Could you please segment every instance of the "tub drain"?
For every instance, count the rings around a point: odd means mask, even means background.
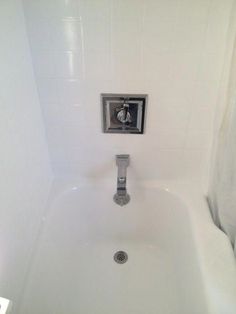
[[[119,251],[114,254],[114,259],[116,263],[121,264],[125,264],[123,263],[127,262],[128,258],[128,256],[126,252],[122,251]]]

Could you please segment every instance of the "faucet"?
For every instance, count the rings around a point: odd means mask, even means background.
[[[122,154],[124,155],[116,155],[116,164],[118,168],[117,185],[117,191],[113,198],[115,202],[116,203],[121,206],[125,205],[130,201],[130,197],[128,193],[127,194],[126,183],[126,178],[127,168],[129,164],[129,155]]]
[[[125,124],[130,123],[132,122],[131,115],[129,111],[129,105],[128,103],[124,103],[122,108],[119,109],[116,118],[117,116],[117,118],[121,123]]]

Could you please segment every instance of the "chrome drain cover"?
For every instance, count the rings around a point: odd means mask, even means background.
[[[122,251],[117,251],[114,255],[114,259],[116,263],[121,264],[123,264],[127,262],[128,258],[128,254],[126,252]]]

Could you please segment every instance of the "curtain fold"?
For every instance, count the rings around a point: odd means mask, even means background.
[[[229,237],[234,247],[236,242],[236,1],[233,2],[231,21],[229,25],[227,49],[225,55],[225,63],[219,95],[218,109],[216,113],[215,122],[215,134],[213,154],[214,161],[211,173],[211,178],[208,199],[213,219],[216,225],[222,229]]]

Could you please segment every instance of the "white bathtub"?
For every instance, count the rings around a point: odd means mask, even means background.
[[[213,225],[204,198],[189,186],[178,186],[166,188],[166,185],[154,184],[130,185],[131,202],[122,208],[113,202],[114,184],[86,184],[82,186],[62,185],[60,191],[54,192],[43,225],[28,280],[20,313],[25,314],[181,314],[236,314],[236,270],[232,250],[226,236]],[[113,258],[115,251],[124,250],[128,255],[128,262],[118,265]],[[166,190],[176,189],[174,193]]]

